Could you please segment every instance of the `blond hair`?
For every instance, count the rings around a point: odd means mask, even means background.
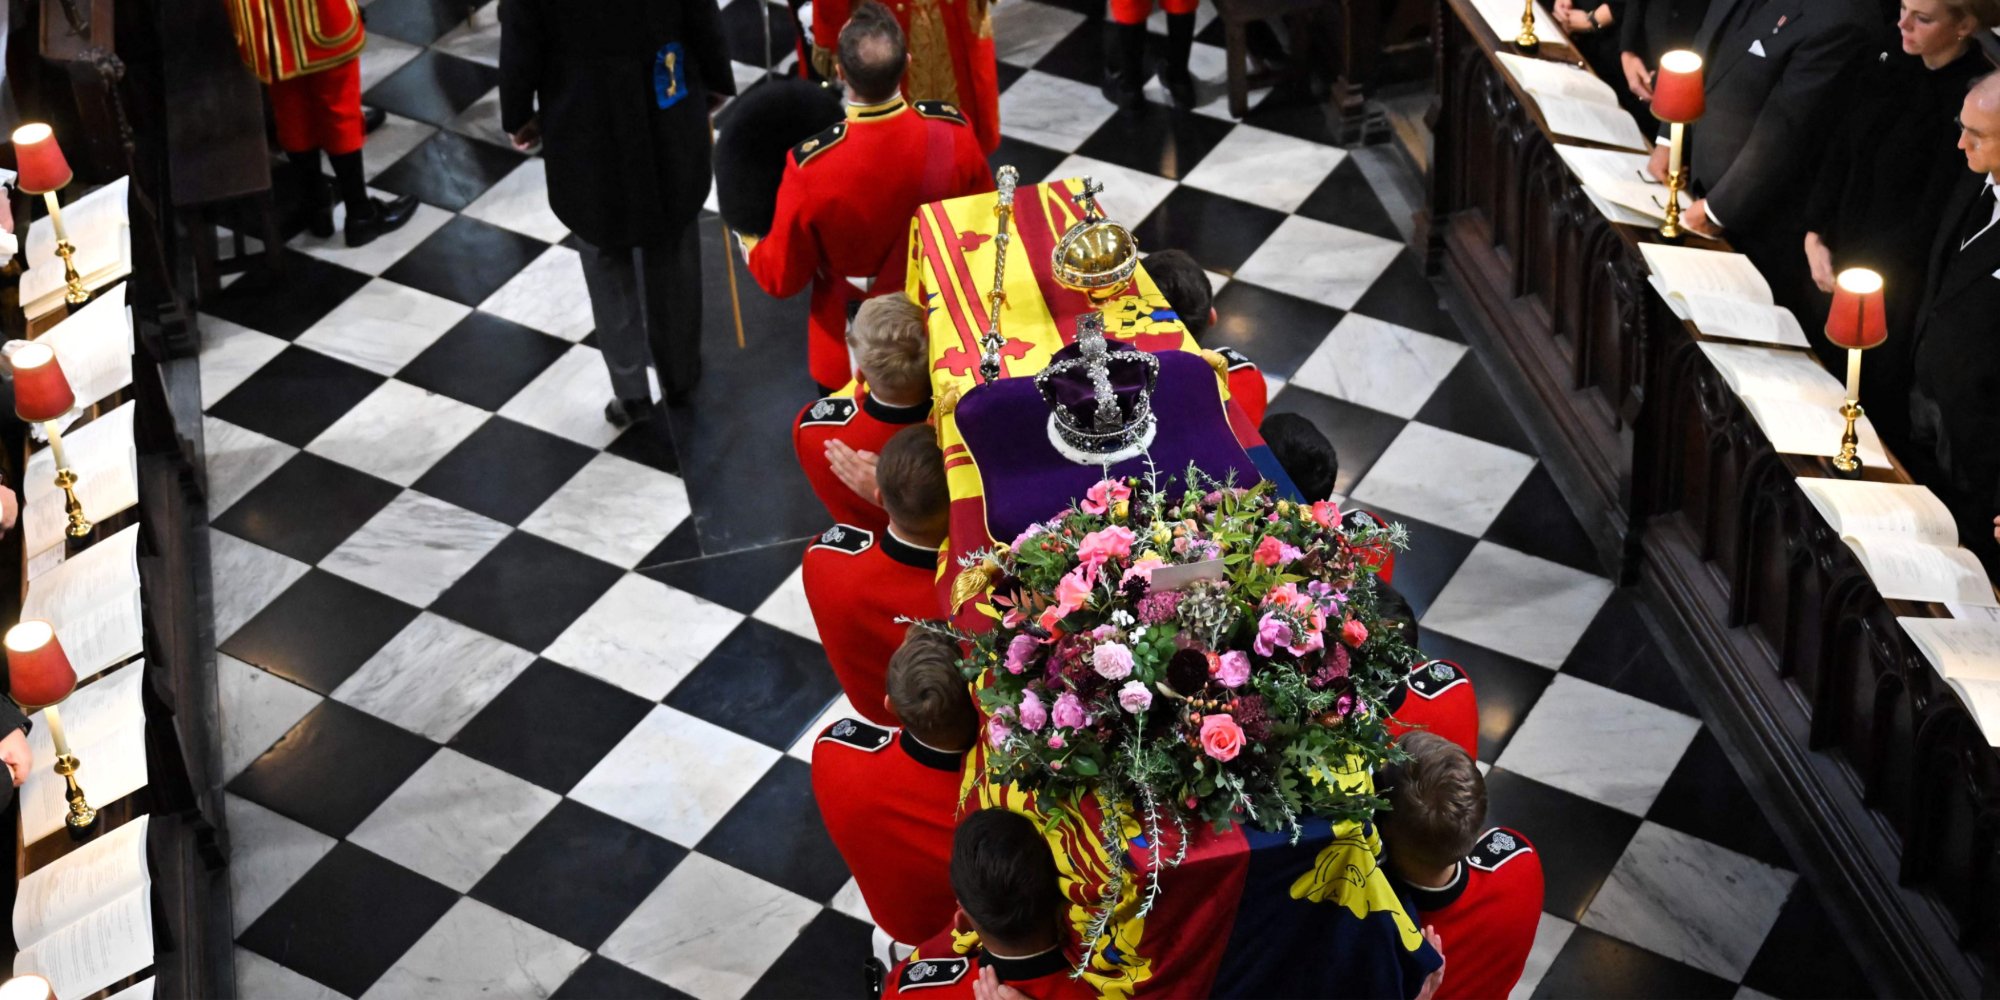
[[[849,328],[847,339],[856,363],[870,386],[899,396],[928,394],[928,346],[923,309],[900,295],[886,295],[864,301]]]

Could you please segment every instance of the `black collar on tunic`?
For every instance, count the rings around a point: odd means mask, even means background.
[[[917,763],[928,768],[956,773],[962,770],[964,752],[952,753],[929,747],[913,736],[908,729],[903,729],[899,735],[898,744],[905,753]]]
[[[1430,888],[1415,885],[1395,876],[1392,870],[1384,869],[1409,902],[1418,910],[1427,912],[1442,909],[1456,902],[1463,894],[1469,883],[1468,865],[1462,860],[1456,865],[1456,872],[1451,882],[1440,888]]]
[[[872,417],[886,424],[908,425],[920,422],[927,418],[931,410],[932,401],[928,398],[920,403],[902,406],[893,406],[881,402],[870,392],[863,391],[862,396],[862,408]]]
[[[938,549],[921,547],[898,538],[892,529],[883,531],[881,545],[884,554],[896,562],[916,568],[935,571],[938,561]]]
[[[993,969],[1001,982],[1019,982],[1035,979],[1069,969],[1069,960],[1059,946],[1035,955],[1019,958],[1004,958],[982,950],[979,963],[980,967]]]

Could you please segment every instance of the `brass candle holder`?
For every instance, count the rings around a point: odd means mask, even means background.
[[[66,741],[59,712],[54,704],[43,709],[57,754],[54,765],[54,772],[63,777],[66,783],[65,796],[68,802],[68,812],[65,821],[72,834],[79,835],[93,825],[98,813],[88,803],[86,795],[76,776],[81,761],[70,749]]]
[[[91,293],[84,287],[74,263],[75,247],[68,239],[62,219],[57,193],[53,191],[46,191],[43,195],[56,238],[55,252],[63,261],[66,287],[65,301],[73,306],[88,302]]]
[[[1863,464],[1858,456],[1857,422],[1864,412],[1859,402],[1863,352],[1885,342],[1887,334],[1883,297],[1884,281],[1878,272],[1862,268],[1848,268],[1836,275],[1834,295],[1824,332],[1831,342],[1847,350],[1848,360],[1844,402],[1840,410],[1845,422],[1840,449],[1830,462],[1836,473],[1845,478],[1859,478]]]
[[[1682,165],[1682,147],[1684,132],[1684,123],[1674,122],[1670,124],[1670,168],[1666,180],[1667,196],[1664,208],[1664,220],[1658,231],[1664,239],[1678,239],[1681,235],[1679,198],[1685,184],[1684,169]]]
[[[1847,399],[1840,410],[1845,422],[1840,451],[1832,460],[1833,468],[1847,477],[1856,479],[1860,476],[1863,464],[1858,455],[1857,421],[1863,414],[1863,409],[1855,399]]]
[[[74,692],[77,677],[49,621],[30,619],[13,626],[3,638],[7,656],[10,696],[26,710],[39,706],[44,715],[56,756],[53,770],[65,780],[68,811],[65,821],[72,838],[81,838],[94,824],[99,812],[91,806],[76,776],[81,762],[68,745],[57,704]]]
[[[1521,30],[1514,40],[1514,45],[1521,49],[1532,51],[1538,48],[1540,41],[1535,32],[1535,15],[1534,0],[1524,0],[1524,9]]]

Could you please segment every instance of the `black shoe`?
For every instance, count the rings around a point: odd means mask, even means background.
[[[401,228],[413,217],[417,204],[417,198],[406,195],[387,202],[372,198],[368,202],[372,212],[366,217],[358,217],[351,210],[345,223],[346,244],[351,248],[366,245],[380,236]]]
[[[622,430],[635,424],[650,421],[654,415],[654,409],[651,403],[645,400],[628,400],[613,398],[605,407],[604,415],[606,420],[615,427]]]
[[[1168,93],[1173,106],[1184,111],[1192,110],[1197,104],[1194,82],[1189,70],[1189,63],[1193,41],[1195,17],[1193,13],[1168,15],[1168,36],[1159,76]]]
[[[361,111],[365,134],[372,133],[386,122],[386,112],[379,108],[364,106]]]
[[[1198,103],[1194,81],[1188,69],[1183,65],[1177,69],[1170,67],[1162,67],[1160,78],[1167,91],[1173,106],[1181,111],[1192,111]]]

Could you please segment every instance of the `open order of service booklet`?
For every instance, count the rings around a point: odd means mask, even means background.
[[[64,227],[74,248],[73,263],[85,288],[95,292],[131,274],[132,257],[129,209],[130,178],[119,178],[62,207]],[[55,251],[56,241],[52,222],[46,215],[30,224],[26,246],[27,268],[19,282],[19,301],[28,318],[37,318],[65,305],[66,281],[63,263]]]
[[[1958,545],[1958,530],[1950,511],[1928,488],[1916,485],[1799,477],[1795,482],[1831,527],[1856,554],[1884,598],[1981,606],[2000,606],[1986,572],[1976,556]]]
[[[1584,67],[1502,52],[1497,55],[1509,74],[1532,96],[1550,130],[1567,139],[1594,142],[1624,150],[1645,151],[1653,144],[1623,108],[1611,87]]]
[[[1777,306],[1767,281],[1746,255],[1653,243],[1639,246],[1652,272],[1651,283],[1680,318],[1691,320],[1704,335],[1802,348],[1810,346],[1798,319],[1787,309]]]
[[[78,554],[31,577],[21,611],[22,619],[38,618],[51,622],[78,677],[89,677],[139,654],[143,648],[142,594],[137,558],[139,526],[134,524],[109,537],[99,539]]]
[[[1973,716],[1991,746],[2000,747],[2000,623],[1949,618],[1898,617],[1897,621],[1936,671],[1959,696]]]
[[[97,417],[65,439],[65,453],[77,478],[73,487],[86,518],[99,523],[140,503],[135,432],[136,401],[128,401],[111,412]],[[24,525],[25,552],[32,557],[66,542],[68,521],[65,494],[54,482],[57,471],[52,448],[43,448],[29,457],[24,477],[21,521]]]
[[[1698,346],[1741,400],[1777,453],[1829,457],[1838,453],[1845,423],[1840,413],[1846,390],[1809,352],[1721,342],[1702,342]],[[1864,415],[1857,423],[1858,457],[1867,467],[1886,468],[1890,463],[1876,430]]]
[[[67,742],[80,763],[77,776],[93,806],[103,807],[143,788],[150,781],[146,753],[146,722],[143,703],[144,663],[143,659],[81,686],[59,706]],[[51,767],[40,764],[56,759],[44,712],[37,712],[27,739],[37,764],[19,790],[22,842],[33,843],[64,829],[67,814],[66,783]]]
[[[48,979],[57,997],[87,997],[153,964],[156,956],[152,922],[150,865],[146,856],[150,816],[140,816],[20,879],[11,925],[19,949],[13,972],[38,974]],[[134,995],[149,995],[150,987]]]

